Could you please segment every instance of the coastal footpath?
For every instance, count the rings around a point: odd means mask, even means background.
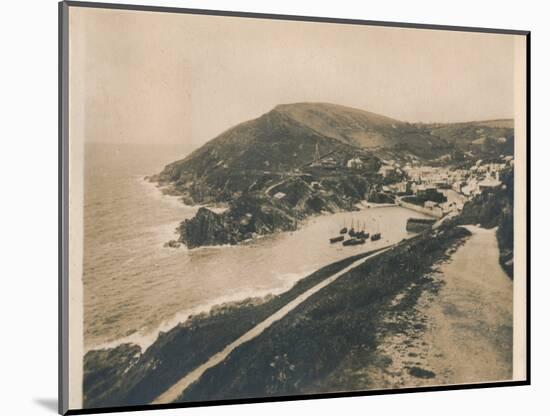
[[[262,321],[275,313],[300,295],[356,261],[377,252],[376,250],[362,253],[328,265],[299,281],[288,291],[278,295],[264,298],[249,298],[239,302],[219,305],[209,312],[193,316],[166,333],[161,333],[156,341],[145,351],[133,344],[123,344],[115,348],[89,351],[84,358],[84,404],[88,407],[104,407],[146,404],[151,402],[185,376]]]
[[[473,226],[466,226],[472,234],[461,246],[450,249],[448,260],[436,265],[430,276],[435,290],[424,291],[411,311],[397,310],[386,313],[378,330],[379,343],[373,354],[374,359],[365,367],[351,370],[358,377],[365,375],[368,379],[369,385],[378,388],[399,388],[421,386],[487,382],[509,380],[513,377],[513,283],[499,264],[499,249],[496,236],[496,229],[485,229]],[[403,323],[405,330],[396,330],[396,323]],[[396,304],[402,301],[402,296],[393,299]]]
[[[385,312],[391,305],[392,299],[411,285],[418,288],[409,292],[400,307],[414,305],[423,291],[434,288],[432,278],[428,277],[434,264],[448,257],[447,250],[463,241],[470,234],[465,228],[443,226],[437,230],[424,233],[401,243],[347,271],[314,293],[281,318],[273,323],[257,336],[238,345],[219,363],[205,370],[195,383],[182,390],[178,400],[190,401],[217,398],[246,397],[326,391],[332,391],[333,387],[326,378],[349,358],[349,353],[361,348],[371,352],[379,341],[376,334]],[[366,253],[330,265],[300,281],[289,292],[266,299],[249,299],[239,304],[222,306],[207,314],[194,317],[165,334],[161,334],[156,342],[144,352],[138,347],[126,344],[110,350],[90,351],[85,358],[84,399],[86,406],[97,407],[151,403],[170,390],[170,400],[179,389],[172,387],[252,329],[307,291],[360,259],[374,253]],[[353,379],[343,379],[342,383],[353,386]],[[370,387],[362,383],[361,388]]]
[[[508,380],[512,378],[512,283],[500,267],[496,231],[469,226],[438,231],[431,242],[418,240],[413,245],[405,244],[394,251],[365,263],[317,294],[254,340],[244,345],[182,393],[178,401],[195,401],[229,398],[277,396],[340,391],[377,389]],[[415,265],[410,256],[428,256],[428,262]],[[402,262],[400,270],[386,261]]]
[[[370,370],[373,366],[385,368],[391,366],[392,358],[378,354],[378,349],[384,342],[389,332],[402,333],[411,332],[405,341],[405,347],[410,344],[427,329],[422,319],[415,319],[414,314],[418,301],[427,294],[436,297],[444,284],[434,276],[434,267],[450,260],[454,251],[468,240],[470,233],[466,228],[442,225],[438,230],[429,231],[399,245],[351,270],[300,305],[282,319],[276,322],[256,338],[238,347],[226,360],[205,372],[201,378],[182,392],[177,401],[196,401],[234,398],[308,394],[352,390],[376,389],[382,387]],[[432,376],[433,371],[414,361],[403,366],[398,370],[421,380]],[[387,321],[390,314],[397,314],[401,319]]]

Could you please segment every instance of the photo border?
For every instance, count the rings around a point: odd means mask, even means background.
[[[63,1],[58,4],[58,187],[58,344],[58,412],[63,415],[72,415],[150,410],[172,409],[241,404],[277,402],[397,394],[521,386],[531,385],[531,198],[531,31],[519,30],[381,21],[277,14],[153,6],[74,1]],[[169,13],[248,18],[293,21],[406,28],[516,35],[526,37],[526,150],[526,291],[526,380],[520,380],[390,389],[263,397],[146,405],[107,407],[79,409],[69,409],[69,348],[69,289],[68,273],[69,257],[69,123],[68,113],[69,95],[68,67],[69,63],[68,34],[68,12],[70,7],[93,8]]]

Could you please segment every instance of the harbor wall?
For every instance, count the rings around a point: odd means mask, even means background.
[[[438,219],[443,217],[443,211],[442,209],[438,207],[434,209],[430,209],[413,204],[406,202],[402,201],[402,199],[398,197],[397,201],[398,205],[405,208],[424,214]]]

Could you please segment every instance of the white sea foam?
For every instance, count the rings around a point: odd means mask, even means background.
[[[125,337],[91,346],[87,348],[85,352],[96,350],[109,349],[115,348],[124,344],[134,344],[139,346],[143,353],[156,341],[161,333],[165,333],[171,330],[180,324],[183,324],[193,317],[202,314],[210,314],[218,308],[224,306],[236,305],[248,300],[262,303],[270,299],[270,297],[279,295],[291,289],[297,283],[304,278],[311,274],[316,270],[312,270],[304,273],[288,273],[278,276],[279,281],[283,284],[278,288],[274,289],[256,290],[243,290],[228,296],[222,296],[204,304],[189,309],[183,310],[171,318],[165,321],[155,329],[150,331],[137,331]]]
[[[164,202],[169,203],[177,207],[184,208],[197,211],[202,205],[188,205],[184,203],[181,197],[177,195],[173,195],[163,192],[167,187],[165,186],[160,186],[154,182],[149,181],[144,175],[134,175],[135,179],[144,186],[150,196],[157,200],[161,200]]]
[[[367,247],[344,247],[328,243],[328,237],[339,231],[340,225],[354,220],[367,221],[374,215],[383,217],[379,222],[384,238],[397,242],[406,236],[405,225],[410,213],[401,208],[345,212],[316,216],[302,222],[299,230],[259,236],[250,241],[234,245],[202,247],[190,250],[184,245],[177,249],[163,247],[164,243],[176,238],[175,229],[182,220],[192,217],[201,206],[186,206],[180,197],[166,194],[153,183],[146,181],[142,172],[157,172],[160,160],[173,160],[173,153],[167,150],[163,157],[154,154],[160,149],[152,148],[136,155],[131,154],[124,158],[109,158],[109,149],[95,154],[88,152],[87,177],[90,184],[86,208],[87,223],[84,283],[85,309],[84,336],[86,349],[111,348],[126,342],[135,343],[146,349],[156,340],[160,331],[165,332],[197,313],[207,313],[217,305],[229,302],[237,302],[249,297],[258,297],[285,292],[310,271],[357,253]],[[378,244],[369,242],[369,248]],[[117,180],[105,180],[111,176]],[[206,207],[213,210],[221,207]]]

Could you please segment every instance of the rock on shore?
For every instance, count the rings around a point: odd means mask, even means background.
[[[189,248],[204,246],[234,244],[254,237],[279,231],[287,231],[296,229],[297,220],[303,216],[294,217],[284,209],[256,199],[241,198],[231,204],[230,209],[223,213],[218,214],[204,207],[200,208],[195,216],[182,222],[178,229],[180,236],[179,241],[183,243]]]

